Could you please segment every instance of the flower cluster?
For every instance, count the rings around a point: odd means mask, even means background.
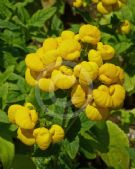
[[[91,6],[95,6],[96,4],[97,11],[102,14],[107,14],[113,11],[120,9],[123,5],[124,4],[126,3],[126,0],[92,0],[92,4],[88,4],[85,0],[76,0],[74,1],[73,2],[73,6],[77,8],[81,7],[85,7],[90,5]]]
[[[73,105],[77,108],[84,109],[88,118],[92,120],[98,120],[107,119],[110,109],[115,108],[121,106],[124,100],[125,96],[125,91],[122,85],[124,80],[124,72],[120,67],[110,63],[110,59],[114,58],[115,52],[113,47],[109,45],[100,42],[101,37],[101,33],[99,29],[95,26],[88,24],[81,26],[78,34],[74,34],[74,32],[66,30],[61,33],[61,36],[53,38],[48,38],[44,40],[43,46],[36,51],[36,53],[28,54],[25,59],[27,67],[26,74],[26,81],[32,86],[38,85],[41,90],[48,92],[53,92],[59,89],[69,89],[71,92],[71,101]]]
[[[48,129],[44,127],[35,128],[35,126],[38,120],[38,114],[35,109],[33,105],[30,103],[26,103],[24,106],[16,104],[10,106],[8,110],[8,117],[10,122],[17,125],[18,127],[17,134],[17,138],[23,143],[29,146],[31,146],[36,143],[41,150],[46,150],[52,142],[53,143],[57,143],[61,141],[64,137],[64,131],[62,127],[56,124],[52,125],[50,129]]]

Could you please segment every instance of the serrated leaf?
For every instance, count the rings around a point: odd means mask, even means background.
[[[107,125],[108,132],[109,138],[108,152],[106,153],[101,153],[101,157],[109,167],[113,167],[115,169],[128,169],[129,167],[129,156],[127,151],[126,148],[130,146],[129,145],[128,139],[125,133],[115,124],[110,121],[107,121],[106,125]]]
[[[9,66],[5,72],[0,74],[0,84],[4,83],[10,76],[13,72],[14,70],[14,66],[10,66],[10,68]]]
[[[19,29],[17,28],[19,27],[14,24],[6,20],[4,20],[0,19],[0,27],[1,29],[6,28],[12,30],[14,30]]]
[[[68,140],[64,140],[63,144],[64,148],[64,149],[67,153],[71,159],[74,159],[76,156],[78,152],[79,148],[79,137],[76,137],[74,141],[70,142]]]
[[[43,9],[39,10],[35,13],[33,15],[29,21],[28,24],[29,26],[38,27],[42,27],[46,21],[52,17],[55,13],[56,12],[56,8],[55,7],[51,7],[47,9]]]

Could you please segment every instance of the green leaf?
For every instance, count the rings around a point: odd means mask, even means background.
[[[15,154],[14,148],[14,144],[13,144],[11,139],[9,133],[7,135],[7,132],[5,128],[3,132],[0,132],[0,160],[2,163],[4,169],[11,169],[11,167],[14,157],[14,152]]]
[[[126,148],[130,146],[129,145],[128,139],[125,133],[115,124],[110,121],[107,121],[106,123],[108,131],[109,139],[108,152],[106,153],[101,153],[101,157],[109,167],[113,167],[115,169],[128,169],[129,167],[129,156],[127,151]]]
[[[2,98],[2,109],[4,109],[6,107],[8,94],[9,90],[8,87],[8,83],[6,83],[2,84],[2,86],[0,88],[0,98]]]
[[[7,115],[4,111],[0,110],[0,122],[5,123],[9,123],[8,116]]]
[[[0,74],[0,84],[4,83],[10,76],[13,72],[14,70],[14,66],[10,66],[10,68],[9,66],[5,72]]]
[[[119,54],[126,51],[126,50],[130,48],[133,44],[132,42],[120,42],[118,43],[114,46],[118,54]]]
[[[125,76],[124,86],[127,92],[132,92],[135,88],[135,75],[131,77],[126,73]]]
[[[36,169],[36,167],[33,162],[31,158],[30,157],[26,155],[16,154],[13,162],[12,169]]]
[[[19,27],[14,24],[6,20],[4,20],[0,19],[0,27],[1,29],[6,28],[12,30],[14,30],[19,29],[17,28]]]
[[[56,12],[56,8],[55,7],[51,7],[47,9],[43,9],[39,10],[35,13],[33,15],[29,21],[28,24],[29,26],[38,27],[42,27],[46,21],[52,17],[55,13]]]
[[[71,159],[74,159],[76,156],[78,152],[79,148],[79,137],[76,137],[74,141],[70,142],[66,139],[66,141],[65,139],[63,143],[64,149],[67,153]]]

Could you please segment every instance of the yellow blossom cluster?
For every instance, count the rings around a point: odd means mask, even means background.
[[[56,124],[52,125],[50,129],[48,129],[44,127],[35,128],[36,124],[38,120],[38,114],[35,109],[33,105],[30,103],[26,103],[24,106],[16,104],[10,106],[8,110],[8,117],[10,122],[17,125],[18,127],[17,134],[17,138],[23,143],[29,146],[35,145],[36,143],[41,150],[46,150],[52,142],[53,143],[57,143],[61,141],[64,137],[64,131],[62,127]]]
[[[85,24],[80,27],[78,35],[73,32],[68,30],[63,31],[59,37],[45,39],[43,46],[36,51],[36,53],[28,54],[25,59],[27,67],[26,74],[26,81],[32,86],[36,85],[42,90],[46,92],[53,92],[59,89],[69,89],[71,92],[71,101],[73,105],[77,108],[84,109],[87,117],[92,120],[100,120],[105,119],[108,117],[110,109],[120,107],[123,103],[125,96],[125,90],[122,85],[124,80],[124,71],[119,67],[109,62],[115,56],[115,51],[113,47],[107,44],[104,44],[100,41],[101,37],[101,33],[99,29],[95,26],[89,24]],[[68,63],[68,66],[65,64]]]
[[[73,2],[73,6],[77,8],[81,7],[85,7],[89,5],[92,6],[94,5],[92,4],[96,5],[97,11],[102,14],[107,14],[113,11],[120,9],[126,2],[126,0],[92,0],[92,3],[90,4],[87,3],[86,0],[74,0]]]

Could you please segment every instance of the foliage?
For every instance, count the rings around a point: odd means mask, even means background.
[[[83,9],[74,9],[71,4],[63,0],[58,0],[53,3],[48,5],[43,8],[41,1],[25,0],[0,0],[0,53],[1,57],[0,62],[0,126],[0,168],[7,169],[29,168],[30,169],[50,169],[54,168],[75,169],[96,169],[100,168],[113,169],[135,169],[135,133],[134,129],[135,111],[134,107],[135,105],[135,56],[135,47],[134,49],[135,41],[135,0],[128,0],[127,4],[119,10],[106,15],[99,15],[93,16],[91,11]],[[97,122],[88,120],[83,111],[80,110],[77,117],[73,118],[74,112],[76,111],[74,107],[69,107],[66,105],[69,99],[65,92],[58,92],[51,94],[41,93],[38,88],[31,88],[24,79],[26,66],[24,61],[26,54],[33,52],[39,47],[40,47],[45,38],[52,36],[57,37],[63,29],[69,29],[77,33],[82,23],[90,23],[99,27],[102,31],[102,41],[111,45],[115,48],[117,54],[113,61],[117,65],[123,68],[125,72],[125,81],[124,85],[127,93],[123,108],[111,111],[111,118],[105,122]],[[16,133],[17,129],[16,125],[10,124],[8,120],[7,113],[8,107],[13,104],[23,104],[26,102],[31,102],[36,108],[39,113],[39,122],[41,126],[45,125],[48,127],[55,123],[62,125],[65,130],[65,139],[57,145],[51,145],[48,150],[42,151],[35,146],[31,147],[24,145],[16,139]],[[132,23],[131,32],[127,35],[120,33],[118,30],[121,24],[125,19]],[[54,116],[47,116],[53,112],[58,112],[58,118]],[[62,118],[65,111],[69,116],[66,118]],[[44,111],[48,108],[48,112]],[[55,99],[55,104],[52,103]]]

